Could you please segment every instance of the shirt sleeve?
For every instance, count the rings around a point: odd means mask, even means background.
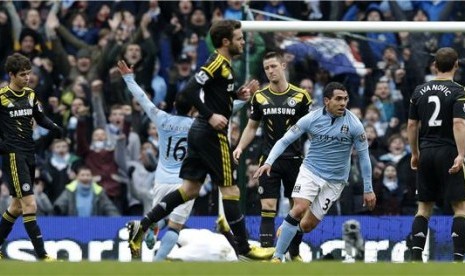
[[[271,150],[265,162],[267,164],[272,165],[277,158],[284,152],[287,147],[303,135],[310,124],[311,118],[310,116],[306,116],[301,118],[298,122],[287,131],[282,138],[277,141]]]
[[[161,114],[159,113],[165,113],[165,112],[156,107],[150,100],[147,96],[143,89],[135,82],[134,74],[125,74],[123,78],[130,92],[136,100],[140,105],[150,119],[154,122],[156,122]]]
[[[417,104],[417,100],[414,93],[411,98],[410,100],[409,109],[409,116],[408,118],[412,120],[417,120],[418,122],[419,118]]]
[[[213,78],[208,72],[201,69],[189,80],[184,90],[179,93],[186,93],[187,98],[191,101],[194,106],[198,111],[204,118],[209,119],[214,113],[205,105],[200,96],[200,91],[205,85],[207,83]]]
[[[465,95],[461,94],[456,100],[453,107],[453,117],[456,118],[460,118],[465,119]]]
[[[355,118],[354,121],[355,130],[353,136],[354,146],[357,151],[359,158],[361,172],[364,185],[364,191],[365,193],[373,191],[372,184],[372,170],[371,163],[369,155],[368,147],[368,143],[365,131],[360,121],[356,121],[359,120]]]

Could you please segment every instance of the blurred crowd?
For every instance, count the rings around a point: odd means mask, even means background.
[[[54,140],[47,130],[35,126],[33,137],[36,143],[37,167],[34,188],[37,197],[38,215],[100,216],[143,215],[151,205],[151,189],[159,155],[157,129],[131,97],[116,68],[116,62],[121,59],[133,66],[136,80],[158,107],[169,112],[176,112],[173,102],[177,93],[182,90],[187,81],[206,60],[213,49],[207,33],[211,23],[220,19],[255,20],[277,20],[286,17],[301,20],[368,21],[396,20],[401,21],[465,21],[465,3],[461,1],[245,1],[230,0],[226,1],[69,1],[13,1],[3,0],[0,6],[0,87],[8,84],[8,75],[3,68],[6,57],[16,51],[30,58],[33,63],[30,85],[46,108],[46,114],[66,130],[66,139]],[[415,188],[415,175],[410,168],[410,153],[406,132],[409,98],[415,86],[433,78],[432,55],[439,47],[454,47],[462,57],[465,53],[465,38],[463,33],[400,32],[327,34],[312,32],[255,32],[246,34],[248,54],[233,63],[239,86],[247,79],[255,78],[266,86],[266,78],[261,65],[262,56],[268,51],[284,50],[288,66],[289,81],[309,91],[314,101],[312,109],[321,106],[323,87],[330,81],[340,81],[349,89],[351,110],[358,114],[366,129],[373,169],[373,184],[378,200],[378,207],[372,213],[363,208],[363,186],[357,161],[352,163],[349,186],[329,214],[411,215],[416,211]],[[288,41],[304,41],[315,37],[342,39],[362,70],[342,73],[325,68],[311,55],[300,58],[286,46]],[[259,214],[260,206],[256,182],[250,177],[257,167],[260,148],[260,131],[247,153],[245,182],[239,186],[246,188],[247,214]],[[193,215],[217,215],[217,190],[207,180],[194,207]],[[231,121],[231,142],[233,149],[239,140],[243,119],[239,113]],[[9,192],[5,183],[0,183],[0,213],[9,205]],[[447,203],[437,202],[437,213],[451,213]],[[76,197],[86,198],[92,208],[76,205]],[[460,69],[455,79],[458,83],[465,84],[465,70]]]

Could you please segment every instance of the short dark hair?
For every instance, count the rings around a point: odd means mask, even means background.
[[[278,61],[283,62],[284,60],[283,54],[280,52],[275,51],[271,51],[269,52],[268,52],[264,55],[263,60],[271,59],[272,58],[276,58]]]
[[[444,47],[437,50],[435,57],[436,68],[437,68],[439,72],[451,72],[454,67],[458,59],[458,55],[456,51],[452,48],[448,47]]]
[[[187,98],[185,94],[186,93],[179,92],[181,93],[177,93],[175,101],[175,105],[176,109],[178,115],[180,115],[184,116],[188,114],[191,109],[193,105],[192,104]]]
[[[5,64],[5,70],[7,73],[11,73],[10,72],[14,75],[21,71],[30,70],[32,69],[32,65],[30,60],[26,57],[24,55],[17,53],[15,53],[7,57]]]
[[[242,28],[241,27],[241,22],[236,20],[222,20],[215,22],[210,29],[210,35],[212,42],[212,43],[216,50],[222,46],[222,40],[225,38],[231,41],[232,41],[233,37],[233,34],[234,30]]]
[[[77,167],[76,170],[76,174],[79,174],[81,171],[86,170],[90,171],[92,175],[92,170],[90,169],[91,168],[85,165],[81,165]]]
[[[333,97],[335,89],[336,90],[338,90],[347,91],[346,87],[342,84],[338,82],[329,82],[324,89],[323,93],[323,97],[330,99]]]

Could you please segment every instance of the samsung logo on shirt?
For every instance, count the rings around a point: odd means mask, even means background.
[[[263,112],[265,116],[266,115],[276,114],[291,115],[295,115],[295,109],[293,108],[285,108],[275,107],[273,108],[264,108]]]
[[[28,116],[33,114],[33,109],[31,108],[27,109],[23,109],[11,111],[9,111],[10,117],[15,117],[24,116]]]

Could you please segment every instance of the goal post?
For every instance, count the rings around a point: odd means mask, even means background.
[[[360,21],[241,21],[243,31],[277,32],[282,31],[338,32],[344,31],[348,32],[425,32],[448,33],[465,31],[465,22],[445,21]]]

